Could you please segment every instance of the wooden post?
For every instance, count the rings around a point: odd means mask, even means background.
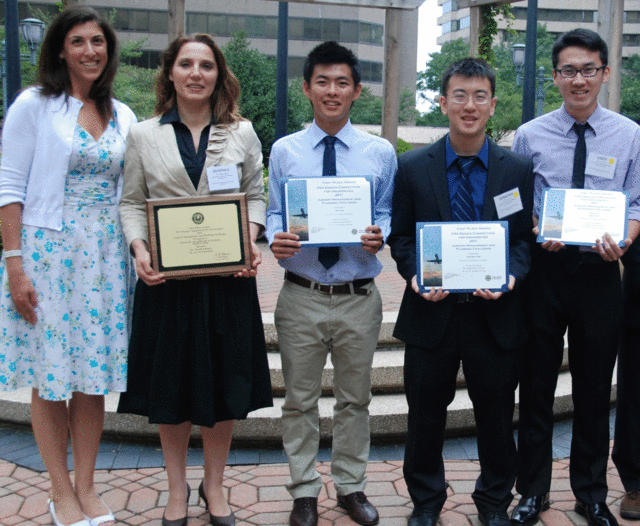
[[[482,17],[482,8],[479,6],[470,6],[470,23],[469,52],[470,56],[477,57],[479,53],[479,36],[482,31],[483,22]]]
[[[399,117],[399,96],[400,92],[399,79],[399,47],[398,42],[401,29],[400,14],[396,9],[390,8],[385,9],[385,58],[384,81],[383,107],[382,124],[382,136],[386,139],[397,149],[397,132]]]
[[[185,0],[168,0],[168,39],[170,43],[179,36],[185,34]]]
[[[603,84],[598,98],[601,104],[611,110],[616,112],[620,112],[621,90],[623,21],[624,0],[599,0],[598,5],[598,16],[597,31],[607,42],[609,53],[610,78],[608,83]]]

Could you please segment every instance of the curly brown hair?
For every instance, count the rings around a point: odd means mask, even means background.
[[[169,78],[177,57],[183,45],[192,42],[202,43],[206,45],[212,50],[218,71],[217,82],[210,99],[212,110],[216,124],[231,124],[242,119],[238,106],[240,95],[240,84],[236,77],[228,67],[222,51],[209,34],[197,34],[190,37],[180,36],[173,40],[163,54],[163,64],[156,82],[156,95],[157,101],[155,109],[155,115],[162,115],[171,109],[176,103],[176,91],[173,83]]]
[[[86,6],[73,6],[62,11],[52,22],[42,43],[36,82],[40,87],[43,96],[59,96],[65,93],[67,98],[71,95],[72,89],[71,81],[65,61],[59,57],[64,47],[66,35],[75,27],[90,22],[94,22],[101,28],[107,43],[107,61],[104,71],[93,84],[89,93],[89,97],[96,102],[96,106],[100,114],[104,117],[109,117],[113,114],[112,97],[112,87],[118,65],[118,48],[115,32],[108,22],[95,10]]]

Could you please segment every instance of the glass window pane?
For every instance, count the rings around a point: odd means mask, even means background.
[[[327,19],[322,21],[322,39],[326,41],[330,40],[339,41],[340,39],[340,21],[333,19]]]
[[[149,31],[153,33],[157,33],[166,34],[168,30],[168,13],[161,11],[151,11],[149,14]]]
[[[371,42],[374,44],[378,45],[382,45],[383,43],[384,30],[382,25],[374,24],[372,26],[372,38]]]
[[[360,22],[359,26],[360,32],[359,37],[359,42],[364,43],[371,43],[371,35],[372,29],[370,23]]]
[[[238,32],[246,32],[245,16],[240,15],[228,15],[228,24],[229,34],[233,35]]]
[[[291,80],[291,78],[301,78],[303,75],[303,68],[305,60],[305,57],[293,57],[289,56],[288,59],[288,76]]]
[[[371,81],[374,82],[382,82],[382,80],[383,64],[379,62],[372,62],[371,69]]]
[[[289,38],[296,39],[300,40],[304,38],[304,19],[289,19]]]
[[[358,23],[354,21],[346,21],[342,20],[344,21],[340,21],[340,36],[339,41],[344,42],[351,42],[356,43],[359,41],[358,34]]]
[[[187,27],[186,29],[187,33],[208,33],[207,22],[207,18],[206,14],[200,13],[187,13]]]
[[[304,38],[310,40],[322,40],[321,29],[321,19],[304,19]]]
[[[264,37],[266,33],[266,21],[264,17],[254,16],[245,16],[246,26],[246,32],[249,37]]]
[[[216,36],[230,36],[227,27],[227,16],[219,14],[208,14],[208,32],[215,37]]]
[[[269,38],[277,38],[278,26],[278,21],[277,17],[268,17],[266,20],[265,36]]]
[[[122,30],[130,30],[130,25],[129,20],[131,11],[127,9],[117,9],[114,20],[114,28]]]
[[[145,31],[145,32],[149,30],[149,11],[144,11],[136,10],[132,12],[132,29],[138,31]]]

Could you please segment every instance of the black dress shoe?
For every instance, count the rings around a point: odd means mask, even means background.
[[[368,500],[366,496],[363,492],[356,492],[345,495],[338,495],[337,499],[338,505],[345,509],[352,520],[361,525],[366,526],[371,526],[377,524],[379,520],[379,516],[376,509]]]
[[[290,526],[317,526],[318,520],[317,504],[318,500],[317,497],[302,497],[294,499],[293,508],[290,517]]]
[[[216,526],[234,526],[236,518],[232,510],[228,516],[215,516],[209,512],[209,521],[211,525]],[[200,497],[203,501],[206,509],[209,511],[208,502],[205,492],[204,491],[203,482],[202,480],[198,488],[198,492]]]
[[[437,526],[439,516],[439,512],[424,509],[420,510],[414,510],[408,520],[408,526]]]
[[[480,523],[486,526],[511,526],[511,523],[506,511],[490,511],[492,512],[483,513],[479,512],[478,516]]]
[[[530,526],[538,522],[540,513],[549,509],[550,505],[548,494],[544,494],[526,498],[522,497],[514,509],[511,516],[511,523],[516,526]]]
[[[602,502],[587,504],[577,501],[575,507],[576,512],[586,518],[588,522],[588,526],[618,526],[618,523],[616,519],[610,511],[606,503]]]
[[[187,526],[187,514],[184,518],[176,519],[172,520],[166,519],[164,513],[161,522],[162,526]],[[186,501],[188,507],[188,503],[190,496],[191,491],[189,486],[187,484],[187,497]]]

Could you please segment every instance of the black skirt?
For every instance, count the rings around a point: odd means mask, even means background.
[[[219,276],[173,280],[151,287],[138,279],[134,302],[132,333],[129,346],[127,392],[121,394],[118,412],[147,416],[150,423],[167,424],[178,424],[189,421],[197,425],[210,427],[221,421],[245,418],[250,411],[273,405],[265,341],[255,278],[217,277]]]

